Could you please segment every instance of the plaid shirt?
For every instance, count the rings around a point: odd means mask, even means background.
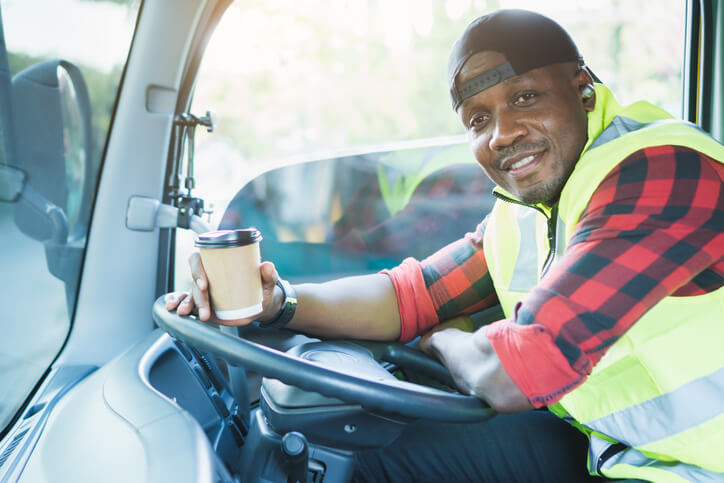
[[[489,324],[485,330],[506,371],[535,407],[556,403],[563,395],[582,383],[609,347],[653,306],[666,296],[692,296],[710,292],[724,286],[724,165],[699,153],[683,147],[661,146],[637,151],[617,166],[599,185],[577,225],[564,255],[542,280],[516,308],[514,317]],[[402,324],[401,340],[410,340],[441,321],[463,314],[470,314],[497,303],[483,251],[484,220],[476,230],[420,262],[409,258],[388,273],[396,289]]]

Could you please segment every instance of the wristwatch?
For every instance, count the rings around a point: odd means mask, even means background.
[[[279,278],[276,284],[281,290],[284,298],[280,310],[274,318],[266,321],[260,321],[259,326],[263,328],[277,329],[286,326],[292,319],[295,313],[297,304],[296,292],[292,286],[288,281]]]

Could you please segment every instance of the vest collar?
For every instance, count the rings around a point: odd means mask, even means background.
[[[545,205],[544,203],[540,203],[530,204],[523,202],[517,198],[513,195],[502,188],[496,185],[493,189],[493,193],[497,198],[502,200],[508,202],[516,204],[535,209],[544,214],[547,218],[551,218],[552,207],[558,204],[556,203],[552,206]]]
[[[643,123],[652,122],[663,119],[671,118],[672,116],[662,109],[646,101],[642,101],[636,102],[627,106],[622,106],[618,103],[613,94],[607,87],[601,84],[596,84],[594,88],[596,97],[596,102],[594,110],[588,113],[588,125],[587,129],[588,139],[581,154],[581,157],[591,148],[593,143],[601,134],[613,121],[617,116],[628,117],[634,117],[630,112],[636,112],[635,116],[638,122]]]

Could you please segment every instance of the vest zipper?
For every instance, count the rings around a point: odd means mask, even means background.
[[[611,458],[621,452],[629,448],[629,447],[622,443],[612,443],[598,458],[596,465],[596,472],[598,475],[602,475],[601,470],[603,465]]]
[[[552,207],[550,216],[547,220],[547,235],[549,246],[549,251],[545,261],[541,270],[541,278],[545,275],[552,265],[556,255],[556,248],[557,242],[556,238],[557,226],[557,219],[558,205],[556,204]]]
[[[549,250],[541,270],[541,278],[545,275],[550,268],[556,255],[556,241],[558,204],[556,203],[551,209],[550,217],[541,207],[527,204],[515,199],[506,196],[493,190],[493,195],[499,199],[511,203],[537,210],[545,216],[547,221],[547,237],[549,245]]]

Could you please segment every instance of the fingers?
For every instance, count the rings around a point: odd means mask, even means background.
[[[275,300],[275,296],[276,284],[279,278],[279,276],[273,263],[266,261],[261,264],[260,269],[262,285],[262,301],[263,311],[259,316],[265,319],[278,312],[279,308],[280,300]]]
[[[189,259],[189,263],[191,271],[192,281],[191,294],[193,298],[193,303],[197,307],[199,319],[203,321],[209,320],[211,316],[208,288],[208,280],[201,261],[199,252],[193,252]]]
[[[465,332],[474,332],[474,326],[471,318],[465,314],[440,323],[432,327],[429,331],[422,335],[418,343],[418,348],[430,356],[434,356],[431,341],[432,335],[438,332],[451,329],[456,329]]]
[[[188,295],[186,292],[173,292],[165,295],[164,302],[165,300],[166,308],[167,310],[171,311],[175,310]]]
[[[192,284],[191,291],[192,297],[197,309],[199,319],[203,321],[209,320],[211,313],[208,292],[206,285],[202,279],[195,279]]]
[[[417,346],[420,350],[429,356],[432,356],[432,353],[430,343],[430,338],[433,332],[428,332],[420,337]]]
[[[207,290],[208,286],[208,279],[203,266],[199,252],[193,252],[189,258],[189,263],[191,271],[192,278],[201,290]]]
[[[261,277],[263,285],[275,285],[279,277],[273,262],[266,261],[261,263],[260,269]]]
[[[188,315],[193,311],[195,306],[193,302],[193,299],[189,293],[185,292],[173,292],[166,295],[165,298],[166,310],[171,311],[176,310],[179,315]]]
[[[194,301],[191,295],[187,295],[181,302],[177,309],[177,313],[180,315],[189,315],[194,311],[195,307]]]

